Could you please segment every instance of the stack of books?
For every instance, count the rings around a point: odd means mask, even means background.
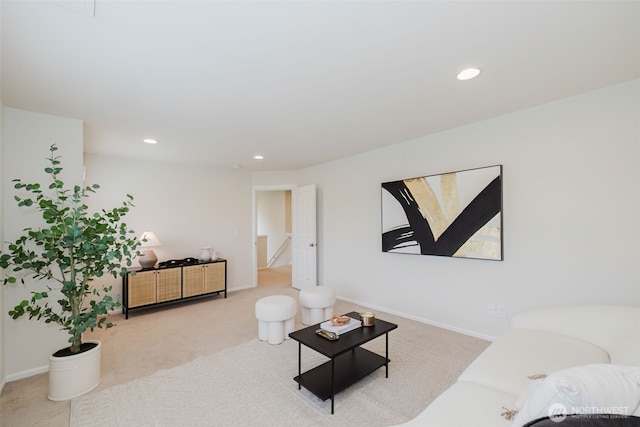
[[[361,321],[355,319],[351,319],[350,321],[345,324],[341,326],[336,326],[332,325],[330,321],[326,321],[320,324],[320,327],[326,331],[333,332],[339,335],[343,334],[361,327]]]

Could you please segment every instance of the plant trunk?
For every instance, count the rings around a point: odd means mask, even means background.
[[[71,314],[73,321],[72,321],[74,329],[77,324],[80,311],[80,300],[77,296],[73,295],[70,299],[71,308],[72,314]],[[79,353],[82,341],[82,333],[74,332],[72,335],[72,339],[70,349],[71,353]],[[72,276],[75,280],[75,275],[72,270]]]
[[[73,336],[73,340],[71,345],[70,348],[71,353],[78,353],[80,350],[82,342],[81,337],[82,339],[82,334],[74,334]]]

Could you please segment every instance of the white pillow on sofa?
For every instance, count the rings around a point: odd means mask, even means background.
[[[575,367],[556,372],[541,380],[537,380],[524,391],[516,407],[522,405],[513,421],[513,427],[520,427],[532,420],[560,413],[596,414],[601,413],[632,414],[640,402],[640,366],[628,366],[605,364],[593,364]]]

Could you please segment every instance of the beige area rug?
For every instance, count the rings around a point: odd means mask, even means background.
[[[485,346],[481,341],[466,337],[462,340],[425,340],[399,328],[389,333],[389,379],[383,367],[335,396],[335,415],[330,414],[330,399],[322,401],[303,387],[300,391],[293,378],[298,372],[298,344],[293,339],[276,346],[255,340],[203,357],[178,367],[159,371],[150,376],[74,399],[71,403],[70,427],[101,426],[131,427],[158,426],[279,426],[388,426],[408,421],[419,413],[438,395],[448,387]],[[303,346],[302,351],[302,365],[303,371],[326,361],[325,357]],[[384,355],[384,336],[362,346]]]

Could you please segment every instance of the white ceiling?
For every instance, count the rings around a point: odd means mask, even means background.
[[[10,107],[81,119],[85,122],[85,151],[118,156],[211,164],[229,168],[236,163],[250,170],[298,169],[411,139],[619,82],[640,77],[640,2],[636,1],[409,1],[125,1],[103,0],[61,1],[2,0],[1,69],[3,103]],[[484,72],[474,80],[459,82],[454,75],[467,66],[479,66]],[[153,147],[141,141],[150,136],[160,141]],[[254,161],[253,154],[263,154],[266,160]]]

